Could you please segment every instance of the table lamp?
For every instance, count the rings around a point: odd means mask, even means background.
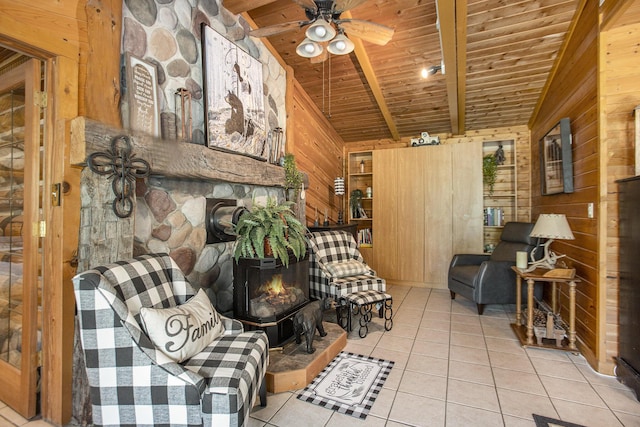
[[[337,177],[334,181],[334,191],[335,195],[340,196],[340,203],[338,211],[338,217],[337,224],[341,225],[344,224],[343,216],[342,203],[342,197],[345,193],[345,185],[343,177]]]
[[[542,245],[544,249],[544,256],[541,260],[535,261],[535,253],[539,246],[533,249],[531,253],[531,262],[528,271],[532,271],[536,268],[554,269],[556,264],[556,260],[566,255],[558,255],[549,249],[550,244],[556,239],[574,240],[574,236],[564,214],[541,214],[538,219],[530,235],[531,237],[542,238],[547,238],[546,242]]]

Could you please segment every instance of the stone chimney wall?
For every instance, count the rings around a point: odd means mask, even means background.
[[[112,205],[114,197],[110,180],[85,168],[82,174],[81,223],[78,256],[79,261],[78,272],[145,253],[166,252],[176,261],[194,287],[205,289],[217,310],[224,314],[231,314],[233,289],[232,268],[232,243],[206,244],[205,213],[205,197],[234,199],[247,206],[254,200],[263,201],[268,197],[284,200],[284,190],[280,187],[266,187],[213,180],[187,179],[153,176],[144,181],[136,180],[135,187],[134,214],[128,218],[119,218],[113,213]],[[230,13],[215,0],[124,0],[123,14],[124,18],[122,49],[156,65],[161,96],[160,103],[163,139],[177,139],[177,129],[181,128],[180,117],[176,113],[176,90],[184,86],[192,92],[193,132],[192,143],[205,145],[200,23],[206,23],[261,61],[263,68],[265,106],[269,130],[279,126],[286,133],[285,97],[286,93],[286,73],[277,61],[260,42],[250,39],[246,34],[247,23],[240,17]],[[123,99],[122,111],[125,127],[128,122],[126,95]]]
[[[192,95],[192,142],[205,145],[204,120],[204,100],[201,38],[201,23],[207,24],[262,63],[265,113],[268,131],[280,126],[284,132],[283,136],[286,141],[286,116],[285,106],[286,84],[286,72],[259,40],[250,38],[247,34],[249,26],[241,16],[232,14],[221,5],[219,0],[124,0],[123,18],[122,54],[128,52],[156,66],[161,95],[160,105],[162,137],[166,139],[176,139],[181,132],[180,102],[175,90],[182,88],[188,89]],[[129,121],[127,99],[125,95],[122,99],[122,117],[126,129]]]

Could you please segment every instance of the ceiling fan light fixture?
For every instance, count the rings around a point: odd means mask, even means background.
[[[307,38],[313,41],[318,42],[323,42],[331,40],[336,34],[336,30],[329,23],[323,19],[318,19],[307,29],[305,33]]]
[[[309,38],[305,38],[296,48],[296,52],[299,56],[307,58],[312,58],[320,55],[323,50],[322,46],[317,43]]]
[[[331,54],[338,55],[345,55],[351,53],[354,49],[354,43],[350,40],[343,34],[339,34],[331,41],[327,47],[327,49]]]

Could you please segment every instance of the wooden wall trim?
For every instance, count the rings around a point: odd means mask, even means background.
[[[27,0],[3,1],[2,13],[0,13],[0,31],[3,37],[3,44],[9,47],[28,54],[39,57],[63,56],[77,61],[80,54],[81,46],[86,46],[87,42],[86,21],[78,18],[76,9],[78,1],[50,2],[45,6],[40,3]]]
[[[86,72],[80,74],[80,84],[84,89],[84,105],[80,105],[79,114],[95,119],[112,126],[121,127],[120,102],[120,52],[122,25],[122,0],[89,0],[85,6],[87,20],[88,40]]]
[[[80,208],[79,171],[71,170],[69,162],[69,124],[67,120],[77,115],[78,101],[78,63],[74,60],[61,57],[49,61],[47,80],[51,82],[50,95],[51,109],[47,119],[47,128],[54,130],[47,141],[48,149],[45,154],[45,188],[49,188],[52,183],[67,183],[69,191],[63,195],[62,205],[57,207],[47,205],[43,207],[49,232],[45,241],[45,250],[48,255],[45,259],[44,273],[47,278],[43,311],[43,347],[42,412],[43,418],[56,424],[65,424],[69,422],[72,412],[72,399],[71,384],[73,356],[73,338],[75,311],[75,301],[71,279],[76,274],[71,262],[77,250]]]

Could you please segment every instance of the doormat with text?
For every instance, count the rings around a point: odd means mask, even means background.
[[[585,427],[582,425],[573,423],[559,420],[550,418],[536,414],[532,414],[536,425],[536,427]]]
[[[297,397],[302,400],[348,415],[362,419],[366,418],[393,366],[394,362],[342,351],[330,363]]]

